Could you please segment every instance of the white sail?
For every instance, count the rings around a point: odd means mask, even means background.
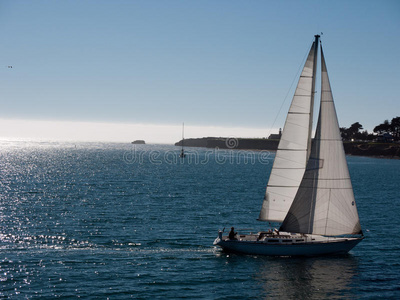
[[[302,181],[292,205],[280,229],[284,231],[325,235],[361,234],[361,228],[348,169],[332,94],[323,53],[321,48],[321,104],[316,134],[312,144],[310,157]]]
[[[291,104],[283,130],[270,176],[260,214],[258,219],[263,221],[282,222],[286,215],[295,196],[303,176],[310,151],[311,131],[313,113],[314,92],[317,54],[318,46],[318,36],[313,44],[303,69]]]

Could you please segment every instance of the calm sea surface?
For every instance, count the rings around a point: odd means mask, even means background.
[[[272,298],[321,299],[325,298],[400,299],[400,160],[348,157],[348,161],[361,222],[366,238],[346,256],[314,258],[276,258],[225,254],[212,245],[218,230],[226,227],[262,229],[267,224],[256,222],[275,153],[187,148],[188,154],[183,163],[178,157],[179,149],[173,146],[94,143],[52,143],[0,141],[0,297],[10,299],[69,297],[124,299],[128,298],[143,299],[191,298],[210,299],[254,299]]]

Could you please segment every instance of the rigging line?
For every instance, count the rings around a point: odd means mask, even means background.
[[[279,116],[282,109],[292,88],[293,85],[297,78],[300,71],[304,65],[307,58],[310,51],[309,49],[310,49],[313,42],[311,42],[311,43],[307,49],[305,56],[303,58],[298,70],[297,71],[290,86],[282,103],[274,120],[271,126],[269,131],[268,136],[269,137],[278,117]]]

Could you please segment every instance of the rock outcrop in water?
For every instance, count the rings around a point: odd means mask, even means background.
[[[131,143],[133,144],[145,144],[145,141],[143,140],[136,140]]]

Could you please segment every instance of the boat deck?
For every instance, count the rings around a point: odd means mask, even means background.
[[[364,237],[330,237],[318,235],[280,232],[259,232],[256,234],[238,234],[236,239],[231,239],[227,236],[223,236],[221,230],[218,236],[214,242],[214,245],[220,246],[224,251],[237,252],[246,254],[259,255],[282,256],[311,256],[331,254],[345,254],[361,241]]]
[[[256,234],[237,234],[236,239],[230,240],[228,236],[222,236],[221,234],[220,240],[227,242],[231,241],[248,242],[263,243],[274,244],[287,244],[291,243],[293,244],[316,243],[333,242],[346,241],[352,238],[334,237],[327,237],[318,235],[304,234],[273,231],[267,232],[259,232]]]

